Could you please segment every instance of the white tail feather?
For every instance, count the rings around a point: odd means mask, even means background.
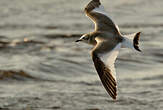
[[[133,49],[134,48],[133,43],[134,36],[137,34],[135,32],[134,34],[126,35],[123,36],[124,39],[121,46],[123,48],[129,48]]]
[[[139,41],[140,33],[142,32],[137,32],[139,33],[136,33],[128,35],[123,36],[123,38],[124,38],[122,43],[121,48],[127,48],[136,49],[136,50],[141,52],[141,50],[139,48]]]

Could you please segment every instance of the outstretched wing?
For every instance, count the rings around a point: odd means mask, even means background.
[[[92,52],[92,58],[96,69],[101,80],[103,85],[107,91],[110,96],[114,99],[116,99],[117,93],[117,89],[116,74],[114,64],[116,59],[119,52],[119,50],[121,46],[121,44],[116,45],[115,47],[111,49],[109,48],[107,52],[105,53],[104,53],[100,51],[99,53],[97,49],[101,50],[103,49],[100,43],[96,45],[99,46],[95,48]],[[104,51],[106,51],[105,49]]]
[[[91,19],[95,24],[95,31],[106,31],[114,34],[118,34],[119,33],[119,29],[118,26],[116,26],[113,22],[108,16],[105,11],[103,6],[101,5],[100,0],[92,0],[92,1],[88,3],[88,4],[85,8],[85,10],[84,10],[87,16],[91,18]]]

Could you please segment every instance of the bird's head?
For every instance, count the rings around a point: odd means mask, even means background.
[[[90,34],[85,34],[81,36],[80,39],[76,40],[76,42],[81,42],[90,43],[91,38]]]

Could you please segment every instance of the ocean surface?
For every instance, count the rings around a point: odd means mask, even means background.
[[[83,11],[84,7],[90,0],[0,0],[0,110],[163,110],[163,0],[101,0],[102,4],[104,4],[106,10],[116,24],[118,24],[122,34],[128,34],[141,31],[140,46],[142,53],[127,49],[123,49],[121,50],[116,62],[116,67],[118,83],[118,94],[117,101],[113,101],[110,96],[106,93],[94,68],[89,52],[92,47],[83,43],[75,43],[75,41],[83,34],[94,30],[94,26],[90,19],[85,16]]]

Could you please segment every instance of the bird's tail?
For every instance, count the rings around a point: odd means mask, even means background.
[[[124,39],[122,43],[122,48],[133,48],[140,52],[141,52],[141,51],[139,47],[139,43],[140,33],[142,32],[137,32],[139,33],[130,34],[132,35],[127,35],[123,36]]]

